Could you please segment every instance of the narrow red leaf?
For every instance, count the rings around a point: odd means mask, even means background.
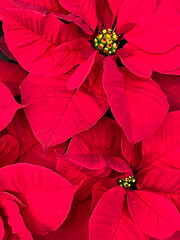
[[[69,79],[68,78],[67,87],[68,89],[73,90],[76,88],[78,88],[82,85],[85,80],[87,76],[91,70],[94,63],[97,52],[98,51],[93,51],[91,55],[79,65]]]

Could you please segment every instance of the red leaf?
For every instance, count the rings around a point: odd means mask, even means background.
[[[159,73],[154,73],[152,77],[154,81],[156,81],[160,86],[162,90],[163,90],[167,97],[170,107],[170,111],[175,111],[180,110],[180,76],[167,75],[157,74]]]
[[[0,239],[3,239],[5,233],[4,230],[3,222],[1,216],[0,219]]]
[[[18,111],[11,122],[6,129],[6,132],[11,135],[19,141],[20,145],[20,151],[17,160],[18,163],[29,163],[46,167],[54,170],[56,166],[57,160],[57,153],[59,154],[63,154],[66,148],[67,143],[66,142],[62,144],[58,145],[54,148],[49,148],[43,155],[43,149],[42,145],[38,142],[34,136],[27,120],[23,111]]]
[[[4,35],[0,37],[0,51],[6,56],[10,59],[16,61],[17,61],[9,50],[5,41],[4,36]]]
[[[168,111],[168,103],[165,96],[158,85],[153,81],[149,79],[140,78],[130,73],[127,69],[123,68],[118,69],[115,62],[111,57],[106,57],[104,62],[103,85],[113,114],[117,121],[124,131],[126,136],[130,142],[135,143],[151,135],[160,125]]]
[[[76,199],[79,201],[83,201],[89,197],[91,196],[92,190],[92,186],[96,183],[97,179],[93,177],[86,175],[88,174],[83,173],[76,168],[70,165],[63,157],[59,157],[57,162],[56,171],[58,173],[74,185],[79,185],[79,187],[75,195],[75,199]]]
[[[15,96],[21,93],[20,92],[19,87],[22,82],[26,77],[29,74],[21,68],[20,65],[5,61],[1,60],[0,61],[0,67],[2,70],[0,73],[0,81],[4,83],[10,90],[14,96]]]
[[[137,1],[129,0],[125,0],[127,1],[122,1],[121,5],[120,5],[117,17],[117,30],[118,34],[120,34],[124,33],[129,30],[129,26],[130,28],[132,27],[136,24],[140,22],[140,23],[144,21],[148,16],[151,16],[152,12],[155,10],[156,6],[156,0],[135,0]]]
[[[81,37],[82,38],[77,38],[69,42],[64,43],[57,47],[52,53],[52,55],[56,63],[60,65],[64,66],[68,69],[71,70],[74,66],[79,64],[83,62],[84,59],[81,53],[81,51],[85,48],[91,47],[90,46],[90,44],[85,38]]]
[[[86,200],[86,201],[76,204],[72,205],[71,211],[70,212],[65,222],[60,227],[58,230],[45,236],[38,236],[33,239],[38,240],[87,240],[88,238],[88,231],[89,211],[89,200]]]
[[[112,24],[113,22],[116,17],[119,7],[122,3],[122,0],[107,0],[109,4],[109,6],[111,10],[113,17],[113,18],[112,21],[113,19]]]
[[[35,0],[37,1],[31,0],[11,0],[14,4],[22,9],[30,9],[35,10],[40,12],[45,13],[49,11],[59,13],[64,13],[66,12],[59,3],[58,0]]]
[[[112,27],[112,23],[113,17],[110,9],[107,0],[95,0],[96,7],[97,19],[97,25],[98,29],[101,29],[104,24],[105,29],[110,28]]]
[[[14,56],[23,67],[28,71],[32,73],[37,74],[56,76],[68,71],[65,66],[61,66],[54,61],[51,54],[55,49],[59,45],[65,42],[70,41],[79,36],[77,33],[77,27],[73,24],[65,24],[60,21],[50,14],[44,15],[32,10],[8,9],[8,11],[4,11],[3,24],[3,28],[5,35],[5,37],[8,47]]]
[[[127,163],[122,159],[119,157],[104,157],[99,155],[87,154],[77,154],[67,155],[66,153],[65,158],[70,164],[71,164],[81,171],[86,173],[91,176],[98,177],[102,177],[109,176],[112,168],[113,169],[119,172],[130,172],[131,170]],[[108,168],[109,166],[111,169]]]
[[[121,228],[119,223],[122,212],[125,193],[125,190],[121,187],[118,186],[111,189],[104,193],[102,197],[101,197],[92,214],[90,218],[89,225],[89,240],[108,240],[118,238],[121,234]]]
[[[175,169],[167,168],[163,167],[165,168],[156,168],[147,173],[144,177],[141,183],[138,182],[137,184],[138,188],[144,189],[147,190],[152,191],[165,197],[166,197],[174,203],[179,210],[180,210],[180,181],[179,183],[180,175],[180,171]]]
[[[150,78],[152,74],[152,71],[155,71],[166,74],[177,74],[179,73],[175,71],[179,68],[178,60],[177,62],[177,57],[180,53],[180,46],[178,46],[166,53],[158,54],[149,53],[137,48],[129,43],[127,43],[123,48],[118,50],[117,53],[121,60],[124,65],[133,73],[141,77],[146,77]]]
[[[67,151],[65,155],[65,159],[68,160],[69,164],[75,167],[81,171],[91,176],[98,177],[104,177],[110,174],[111,169],[115,169],[116,171],[123,172],[127,172],[131,171],[129,167],[125,161],[121,157],[121,149],[120,145],[121,139],[121,130],[114,120],[111,120],[107,118],[102,118],[97,124],[90,129],[79,134],[72,138]]]
[[[97,52],[98,51],[93,51],[91,55],[83,62],[79,65],[69,79],[68,78],[67,87],[68,89],[73,90],[76,88],[78,88],[82,85],[85,80],[87,76],[91,70],[94,63]]]
[[[75,91],[71,91],[66,88],[66,85],[69,75],[63,75],[59,78],[48,78],[30,75],[29,75],[23,83],[21,89],[22,99],[23,103],[29,105],[25,108],[25,112],[35,135],[38,140],[43,144],[44,148],[50,147],[65,141],[76,134],[90,127],[106,112],[108,105],[106,101],[106,97],[104,93],[98,94],[95,88],[89,91],[83,86]]]
[[[64,15],[66,14],[58,14],[54,13],[52,14],[58,18],[65,20],[69,22],[73,22],[74,23],[78,26],[81,27],[84,32],[88,35],[93,35],[93,33],[86,24],[81,17],[77,17],[76,15],[72,14]]]
[[[166,8],[160,6],[156,8],[156,9],[148,18],[138,24],[132,29],[124,35],[124,38],[133,45],[145,51],[152,53],[163,53],[167,52],[171,50],[175,47],[179,45],[180,39],[180,34],[176,34],[180,31],[180,19],[178,9]]]
[[[20,106],[14,99],[9,89],[0,81],[0,114],[1,118],[0,125],[0,131],[2,130],[9,124],[13,117],[16,111],[21,108],[21,104]]]
[[[64,8],[69,11],[76,15],[77,15],[83,18],[84,21],[90,26],[92,30],[96,30],[95,29],[97,25],[97,18],[96,11],[95,0],[62,0],[58,0],[59,2],[63,7]]]
[[[0,191],[7,191],[14,194],[16,196],[27,206],[22,213],[25,220],[28,226],[34,233],[44,235],[50,232],[55,230],[63,223],[66,218],[71,206],[72,199],[77,187],[73,187],[68,181],[59,175],[50,170],[49,169],[29,164],[17,164],[9,166],[0,169]]]
[[[179,126],[180,122],[180,111],[175,111],[177,112],[173,112],[169,113],[162,124],[156,132],[148,138],[143,141],[142,148],[143,158],[141,162],[141,167],[142,171],[149,171],[152,169],[162,167],[169,167],[173,168],[180,169],[180,163],[179,159],[180,149],[180,130]]]
[[[114,120],[104,117],[98,121],[98,123],[91,128],[85,131],[80,133],[72,138],[69,145],[67,150],[66,155],[81,154],[98,155],[106,157],[112,157],[110,156],[119,157],[121,156],[121,137],[122,131],[118,124]]]
[[[91,211],[94,209],[97,204],[104,193],[108,191],[108,188],[105,186],[104,181],[105,180],[101,179],[99,180],[93,185],[92,190],[92,199],[90,207]]]
[[[176,231],[180,229],[180,217],[179,213],[173,203],[167,199],[151,192],[136,190],[138,191],[128,191],[127,198],[129,211],[131,216],[136,223],[144,233],[151,237],[160,239],[164,239],[169,237],[173,235]]]
[[[18,141],[13,137],[9,135],[5,135],[1,138],[0,139],[0,167],[2,167],[8,165],[9,165],[15,162],[19,153],[19,146],[20,148]]]
[[[20,216],[20,211],[19,207],[24,207],[22,203],[16,198],[12,195],[8,193],[4,192],[1,192],[0,195],[0,203],[3,214],[6,218],[7,223],[11,228],[12,235],[10,236],[8,235],[7,239],[13,239],[13,237],[14,235],[20,239],[25,240],[33,240],[33,239],[30,233],[27,229],[23,221],[23,219],[21,215]],[[7,234],[6,236],[5,234],[5,240],[6,238]]]

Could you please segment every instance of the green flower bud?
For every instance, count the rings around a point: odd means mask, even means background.
[[[107,31],[106,29],[103,29],[102,32],[104,35],[108,32]]]

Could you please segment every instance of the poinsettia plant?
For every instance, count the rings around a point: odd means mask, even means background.
[[[179,188],[180,168],[179,164],[180,82],[180,66],[179,62],[180,50],[180,7],[179,0],[70,0],[10,0],[0,1],[0,21],[2,25],[0,33],[0,85],[0,239],[71,240],[91,240],[162,239],[171,240],[180,238],[180,192]]]

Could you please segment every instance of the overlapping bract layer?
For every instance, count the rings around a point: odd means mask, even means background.
[[[179,111],[167,114],[170,105],[170,111],[180,109],[179,72],[179,44],[180,8],[178,0],[140,0],[136,1],[98,0],[79,1],[63,0],[10,0],[0,2],[0,18],[3,24],[4,36],[0,36],[0,51],[4,53],[11,62],[0,61],[0,210],[0,238],[6,239],[65,240],[94,240],[159,239],[176,240],[180,238],[180,200],[179,179],[180,175],[179,156],[179,127],[180,115]],[[94,48],[94,39],[103,28],[115,30],[119,38],[114,43],[118,48],[115,55],[108,56]],[[136,183],[125,189],[117,185],[117,181],[134,175]],[[117,122],[108,118],[102,118],[109,106]],[[72,138],[68,146],[66,141]]]

